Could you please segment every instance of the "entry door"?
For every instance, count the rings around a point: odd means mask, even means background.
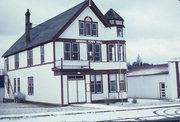
[[[162,99],[166,98],[165,83],[164,82],[160,82],[159,86],[160,84],[160,98]]]
[[[85,89],[85,80],[72,80],[68,81],[68,91],[69,103],[75,103],[86,102]]]

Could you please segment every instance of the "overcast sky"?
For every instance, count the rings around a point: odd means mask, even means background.
[[[180,57],[180,4],[179,0],[94,0],[95,3],[104,15],[111,7],[124,18],[125,22],[125,37],[127,44],[127,58],[128,62],[132,62],[136,60],[137,55],[139,54],[144,62],[156,64],[166,63],[167,61],[171,60],[176,57]],[[25,13],[27,8],[29,8],[31,13],[31,21],[35,26],[45,21],[78,4],[84,0],[1,0],[0,7],[0,56],[11,46],[13,45],[24,32],[24,27]],[[0,62],[0,69],[3,65],[2,59]]]

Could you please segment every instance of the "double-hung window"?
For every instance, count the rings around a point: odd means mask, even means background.
[[[15,61],[15,69],[18,69],[19,67],[19,54],[16,54],[14,55],[15,59],[14,57]]]
[[[72,60],[79,60],[79,43],[72,43]]]
[[[98,36],[98,23],[97,22],[93,22],[92,18],[88,16],[89,17],[87,17],[82,21],[81,19],[79,22],[79,35],[84,36]]]
[[[45,61],[44,52],[44,45],[40,46],[41,59],[41,63],[42,65]]]
[[[28,77],[28,95],[33,95],[34,93],[34,88],[33,77]]]
[[[92,36],[97,36],[98,34],[97,35],[98,32],[97,27],[97,23],[92,23]]]
[[[103,88],[102,83],[102,76],[100,75],[91,75],[91,92],[94,93],[102,93],[103,91],[103,89],[102,86]]]
[[[79,35],[84,35],[85,34],[85,30],[83,29],[85,29],[84,24],[84,23],[85,22],[81,21],[79,23]]]
[[[118,57],[119,61],[125,61],[125,57],[124,48],[124,44],[119,44],[118,49]]]
[[[95,44],[91,43],[88,43],[88,60],[95,61],[101,61],[101,45],[96,43]]]
[[[27,66],[32,66],[33,64],[33,50],[31,49],[29,50],[27,50]]]
[[[120,89],[120,91],[126,91],[126,79],[125,74],[120,74],[120,80],[119,78],[120,83],[119,81],[120,85],[119,83]]]
[[[79,54],[80,53],[79,48],[79,43],[74,42],[70,43],[72,42],[65,42],[64,46],[65,46],[64,50],[65,54],[64,59],[67,60],[79,60],[80,59]]]
[[[115,48],[114,44],[108,44],[108,61],[114,61],[115,59]]]
[[[117,92],[117,78],[116,74],[110,74],[109,77],[109,82],[110,86],[109,89],[110,87],[109,91],[112,92]]]
[[[91,36],[91,22],[87,22],[85,23],[86,27],[86,36]]]

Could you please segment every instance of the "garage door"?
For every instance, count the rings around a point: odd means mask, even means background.
[[[69,79],[68,82],[68,99],[69,103],[79,103],[86,102],[85,87],[85,80],[76,79],[78,80],[73,79]]]

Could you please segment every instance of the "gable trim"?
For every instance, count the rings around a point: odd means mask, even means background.
[[[90,7],[90,8],[101,21],[105,26],[106,27],[110,27],[110,25],[108,21],[107,21],[102,13],[97,7],[93,1],[92,0],[92,4],[93,5],[89,6],[89,2],[87,1],[85,5],[80,9],[79,10],[68,22],[64,25],[62,29],[58,31],[58,32],[53,38],[54,42],[57,38],[58,39],[59,36],[69,27],[72,23],[82,12],[86,7]]]

